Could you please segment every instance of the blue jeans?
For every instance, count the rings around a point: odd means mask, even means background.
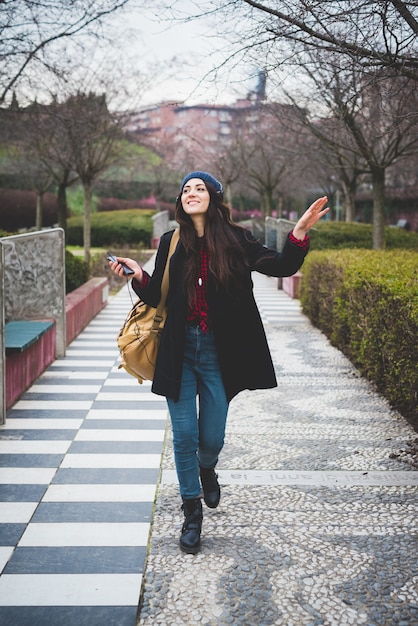
[[[186,330],[184,359],[179,402],[167,397],[172,426],[175,464],[182,498],[189,499],[198,497],[201,492],[199,477],[199,465],[206,468],[213,468],[217,463],[219,454],[223,446],[224,442],[228,403],[221,375],[217,352],[212,332],[205,333],[198,327],[187,325]]]

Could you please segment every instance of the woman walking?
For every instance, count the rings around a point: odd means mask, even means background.
[[[247,230],[232,222],[229,209],[223,202],[222,184],[206,171],[190,172],[183,180],[176,203],[176,219],[180,227],[180,238],[170,262],[166,320],[161,339],[152,388],[153,392],[166,397],[172,425],[174,454],[184,517],[179,546],[184,552],[195,554],[200,550],[202,521],[202,490],[205,505],[216,509],[220,500],[220,489],[215,470],[224,442],[226,421],[229,403],[234,396],[244,389],[263,389],[278,386],[262,322],[253,295],[252,270],[274,277],[293,275],[301,266],[309,248],[307,232],[328,210],[326,197],[316,200],[299,220],[289,236],[281,253],[266,248]],[[132,287],[142,300],[153,306],[158,305],[163,274],[172,235],[172,231],[163,235],[157,252],[154,271],[150,277],[133,259],[118,257],[118,263],[110,263],[114,272],[123,276],[122,262],[134,270]]]

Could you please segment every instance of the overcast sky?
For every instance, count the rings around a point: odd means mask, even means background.
[[[180,18],[170,17],[168,12],[156,16],[154,4],[150,2],[148,7],[139,11],[126,11],[117,17],[118,29],[129,29],[129,48],[137,68],[149,68],[162,63],[167,74],[171,74],[170,78],[156,79],[144,97],[147,103],[168,100],[184,101],[188,104],[207,103],[227,104],[239,98],[245,96],[254,83],[250,76],[255,74],[254,66],[242,67],[233,67],[232,64],[225,68],[219,69],[228,55],[226,42],[216,35],[212,18],[197,19],[184,23]],[[181,0],[180,6],[184,11],[184,15],[193,15],[193,3],[188,0]],[[119,45],[116,38],[115,45]],[[216,74],[212,71],[217,68]]]

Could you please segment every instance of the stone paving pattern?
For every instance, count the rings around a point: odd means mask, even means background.
[[[142,626],[206,624],[212,626],[312,626],[316,625],[417,626],[418,618],[417,511],[418,476],[413,451],[417,436],[411,426],[388,406],[341,353],[298,311],[298,304],[274,289],[274,280],[256,276],[256,296],[264,321],[280,386],[275,390],[244,392],[231,402],[226,441],[218,466],[222,492],[221,502],[217,510],[204,509],[202,545],[199,555],[184,555],[178,546],[182,515],[174,470],[171,433],[168,428],[163,457],[163,475],[158,490],[138,624]]]
[[[350,364],[300,312],[299,303],[276,289],[276,280],[254,274],[255,293],[268,336],[279,381],[278,389],[242,393],[231,403],[226,442],[218,467],[223,494],[218,510],[205,509],[201,552],[196,556],[181,554],[178,544],[182,520],[165,399],[150,393],[150,383],[141,386],[119,368],[115,336],[130,306],[129,292],[124,287],[69,347],[65,359],[57,359],[13,407],[0,431],[0,622],[1,626],[120,626],[195,625],[286,626],[362,624],[369,626],[418,626],[416,517],[418,482],[416,450],[417,433],[379,397]]]

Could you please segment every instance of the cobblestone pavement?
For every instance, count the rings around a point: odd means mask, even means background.
[[[158,489],[138,622],[140,626],[207,624],[211,626],[312,626],[320,625],[413,626],[418,624],[417,511],[418,476],[413,451],[418,436],[404,419],[390,409],[385,401],[360,376],[350,363],[298,310],[298,303],[275,289],[275,280],[257,275],[255,293],[265,324],[279,383],[278,389],[242,393],[231,403],[225,446],[217,466],[223,495],[216,511],[205,508],[201,552],[194,556],[181,553],[178,545],[182,516],[174,468],[170,428],[167,432],[162,461],[162,475]]]

